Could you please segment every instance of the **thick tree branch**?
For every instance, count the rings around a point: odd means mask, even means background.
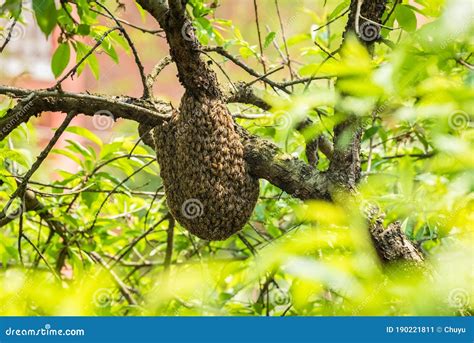
[[[27,122],[32,116],[36,116],[45,111],[56,112],[69,112],[75,110],[86,115],[106,115],[116,119],[120,118],[132,120],[151,125],[157,125],[169,117],[171,110],[170,105],[164,102],[157,101],[152,103],[129,97],[92,95],[84,93],[75,93],[63,92],[55,90],[51,91],[45,90],[30,90],[19,88],[4,86],[0,86],[0,95],[4,95],[22,99],[15,107],[7,112],[6,116],[0,119],[0,141],[21,124]]]
[[[169,104],[159,102],[157,108],[152,108],[152,104],[137,99],[122,97],[111,97],[85,94],[67,93],[52,91],[33,91],[10,87],[0,87],[0,94],[9,95],[15,97],[24,97],[34,92],[36,96],[34,103],[26,114],[22,115],[17,126],[22,122],[26,122],[32,115],[36,115],[44,111],[51,111],[66,112],[74,110],[87,115],[101,114],[106,109],[112,113],[114,117],[128,119],[145,125],[154,126],[169,118],[171,108]],[[239,134],[241,134],[245,149],[245,156],[251,168],[251,173],[272,183],[286,192],[302,199],[315,198],[329,199],[328,184],[326,176],[302,161],[284,153],[273,143],[251,135],[243,129],[238,127]],[[14,118],[10,113],[6,118],[0,119],[1,139],[5,138],[13,129]],[[260,104],[265,108],[266,104]],[[8,127],[12,129],[3,130]]]
[[[201,57],[200,44],[194,33],[194,28],[191,22],[188,18],[185,12],[185,3],[180,0],[168,0],[169,9],[164,5],[165,1],[157,1],[137,0],[138,3],[156,19],[165,31],[170,50],[170,54],[177,67],[179,80],[185,88],[187,92],[190,92],[199,97],[203,95],[213,98],[221,96],[221,91],[214,72]]]
[[[361,175],[361,162],[360,158],[361,140],[364,127],[362,119],[350,113],[348,118],[334,128],[334,148],[328,174],[335,189],[341,189],[350,194],[356,192],[356,187]],[[383,263],[400,262],[418,263],[423,261],[423,255],[404,234],[398,222],[390,224],[385,228],[383,222],[385,215],[377,208],[372,208],[367,215],[369,226],[369,232],[373,240],[375,249]],[[360,42],[366,46],[369,52],[373,50],[373,45],[377,40],[379,36],[381,18],[385,10],[386,0],[377,0],[373,1],[363,0],[351,0],[349,18],[344,35],[344,39],[348,34],[355,32]]]
[[[382,262],[387,263],[395,261],[403,261],[420,263],[425,259],[419,249],[414,246],[412,242],[408,240],[400,224],[398,221],[390,224],[385,228],[383,222],[385,215],[381,213],[377,207],[373,206],[368,211],[367,216],[369,220],[369,230],[377,253]]]
[[[261,110],[267,111],[271,109],[271,105],[257,95],[255,94],[255,90],[250,86],[243,82],[236,82],[234,87],[231,88],[228,94],[226,94],[226,101],[229,103],[239,103],[250,104],[260,108]]]
[[[257,177],[265,179],[289,194],[300,199],[320,199],[331,200],[330,184],[326,173],[320,172],[303,161],[284,153],[273,143],[250,134],[242,128],[238,127],[238,131],[243,139],[245,155],[245,157],[250,167],[250,173]]]

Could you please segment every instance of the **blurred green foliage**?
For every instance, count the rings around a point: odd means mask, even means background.
[[[22,213],[19,200],[11,205],[11,222],[0,228],[0,315],[437,315],[472,314],[474,295],[473,261],[474,185],[473,115],[474,99],[472,60],[474,30],[472,5],[467,1],[404,1],[388,16],[396,1],[389,1],[384,30],[372,56],[351,36],[339,51],[347,13],[330,25],[323,24],[345,13],[350,1],[326,1],[324,7],[298,9],[298,14],[311,22],[303,28],[286,12],[287,26],[296,25],[299,31],[287,30],[286,42],[300,76],[344,76],[335,87],[334,77],[295,87],[292,95],[283,97],[262,88],[259,93],[273,105],[271,115],[258,119],[239,119],[239,123],[260,136],[273,140],[291,155],[305,159],[305,141],[321,133],[330,136],[331,129],[349,113],[356,113],[368,122],[363,138],[363,176],[357,201],[347,204],[332,204],[319,201],[300,202],[262,179],[260,199],[251,220],[240,234],[223,242],[202,241],[176,226],[171,267],[165,268],[168,222],[165,218],[167,211],[157,163],[152,163],[155,154],[143,145],[136,146],[137,136],[116,134],[107,143],[86,128],[70,127],[68,133],[81,139],[69,139],[63,147],[55,149],[51,158],[69,158],[77,169],[73,172],[54,165],[55,175],[46,167],[28,185],[57,223],[67,229],[68,241],[51,233],[47,225],[34,210]],[[60,44],[52,59],[52,70],[57,77],[66,69],[73,48],[79,61],[91,47],[79,37],[101,37],[107,29],[99,23],[92,3],[79,1],[59,7],[51,0],[32,3],[37,23],[46,36],[57,26],[61,27]],[[430,273],[425,274],[396,266],[382,268],[373,249],[360,209],[366,202],[375,203],[387,213],[386,222],[400,221],[406,234],[423,250]],[[246,38],[231,18],[218,18],[219,1],[192,0],[188,6],[202,44],[223,46],[247,63],[258,64],[263,59],[256,40]],[[14,175],[22,175],[35,160],[37,139],[33,124],[22,125],[0,144],[0,201],[4,205],[17,186]],[[264,56],[269,70],[281,66],[280,54],[272,50],[286,51],[279,25],[274,25],[264,36]],[[116,31],[105,38],[102,49],[117,63],[116,48],[130,49]],[[8,0],[0,7],[0,15],[19,17],[18,1]],[[303,133],[295,129],[296,122],[308,115],[315,123]],[[85,63],[100,77],[96,56],[92,54]],[[4,98],[0,117],[15,104]],[[75,22],[66,14],[76,8],[79,20]],[[329,161],[321,154],[319,168],[324,169]],[[20,216],[23,234],[28,238],[19,240]]]

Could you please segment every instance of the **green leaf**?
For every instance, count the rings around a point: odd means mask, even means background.
[[[56,78],[59,77],[64,70],[67,66],[69,62],[70,58],[70,47],[68,43],[63,43],[58,46],[52,58],[51,66],[53,73]]]
[[[300,43],[306,41],[311,40],[311,34],[297,34],[287,40],[287,42],[288,46],[292,46]]]
[[[96,192],[88,192],[86,191],[81,193],[81,198],[87,206],[88,208],[92,208],[93,206],[97,201],[100,195],[100,193]],[[89,190],[93,190],[95,188],[93,188]]]
[[[74,126],[70,126],[72,127],[68,127],[66,131],[69,132],[76,134],[85,138],[88,139],[96,144],[101,147],[103,143],[99,137],[87,129],[80,127]]]
[[[249,47],[243,46],[245,47],[241,47],[239,50],[240,55],[244,58],[246,58],[250,57],[254,55],[254,53]]]
[[[104,51],[109,55],[114,62],[118,64],[119,60],[119,59],[118,55],[109,38],[110,37],[106,37],[103,42],[101,46]]]
[[[87,58],[87,62],[89,66],[91,71],[96,79],[98,80],[99,78],[99,63],[97,57],[93,54]]]
[[[21,2],[20,2],[16,0],[5,0],[7,1],[2,1],[2,5],[0,7],[0,13],[3,15],[9,12],[13,18],[19,18],[22,9]]]
[[[349,7],[350,2],[349,0],[345,0],[342,2],[337,6],[335,8],[328,17],[328,20],[330,20],[342,13],[343,11]]]
[[[399,5],[396,10],[396,19],[400,26],[401,27],[406,31],[411,32],[415,31],[417,26],[417,21],[416,16],[412,8],[408,6],[404,5]]]
[[[81,165],[81,159],[75,154],[69,150],[61,149],[54,149],[50,152],[53,154],[56,154],[64,156],[70,159],[76,163],[76,164]]]
[[[133,3],[134,3],[137,9],[140,14],[140,15],[142,22],[145,22],[147,13],[138,2],[134,1]]]
[[[41,30],[46,36],[50,35],[57,23],[57,11],[54,0],[33,0],[33,9],[35,14],[36,20]]]
[[[276,36],[276,33],[274,32],[270,32],[266,37],[264,43],[264,48],[266,48],[272,43]]]
[[[93,158],[93,156],[88,149],[85,148],[81,143],[71,140],[67,139],[66,142],[68,142],[70,145],[66,148],[69,149],[69,150],[80,154],[87,158]]]
[[[88,65],[95,78],[98,79],[99,75],[99,64],[97,59],[95,55],[91,53],[87,58],[82,64],[78,66],[77,70],[77,74],[80,75],[84,69],[85,65]],[[81,42],[75,42],[74,45],[76,52],[76,62],[78,62],[89,52],[91,48],[83,43]]]
[[[128,44],[128,43],[124,37],[116,31],[114,31],[109,34],[109,37],[118,44],[128,53],[130,53],[131,50],[129,45]],[[108,29],[106,28],[105,28],[106,30]]]
[[[84,36],[89,35],[91,30],[90,29],[90,25],[84,24],[79,24],[77,28],[77,33]]]
[[[376,134],[380,127],[381,126],[373,126],[366,130],[363,137],[363,141],[369,139]]]

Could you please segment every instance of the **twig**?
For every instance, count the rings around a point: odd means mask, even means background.
[[[151,126],[159,125],[164,120],[169,120],[172,108],[169,104],[162,101],[156,101],[152,104],[142,100],[126,96],[117,96],[95,95],[84,93],[78,93],[66,92],[58,90],[32,90],[15,87],[0,85],[0,95],[5,95],[12,98],[20,98],[24,97],[13,109],[9,110],[5,116],[0,119],[0,141],[21,124],[28,121],[31,117],[45,111],[58,112],[66,112],[79,109],[81,114],[92,116],[102,114],[105,107],[115,119],[122,118],[135,121],[141,123],[146,123]]]
[[[47,267],[58,280],[61,281],[61,277],[59,276],[55,270],[48,262],[44,256],[38,248],[26,235],[22,233],[22,237],[32,246],[37,253],[40,258],[44,261]]]
[[[331,24],[332,23],[345,15],[351,10],[349,8],[347,9],[339,15],[330,20],[323,25],[318,27],[319,28],[314,29],[313,32],[316,32]]]
[[[401,1],[402,0],[395,0],[395,2],[393,6],[385,19],[382,24],[385,25],[387,23],[391,16],[394,12],[397,6]]]
[[[106,197],[101,204],[94,218],[93,222],[89,228],[89,231],[93,229],[98,219],[98,217],[101,211],[105,204],[113,193],[126,182],[135,175],[145,168],[157,160],[155,159],[150,160],[152,161],[147,162],[147,163],[136,170],[115,186],[113,190],[109,193],[108,193]]]
[[[272,117],[268,114],[264,113],[257,113],[253,114],[247,113],[249,114],[239,113],[235,113],[231,115],[234,118],[245,119],[249,119],[251,120],[256,119],[267,118]]]
[[[328,55],[328,57],[332,58],[336,60],[337,60],[334,55],[335,54],[331,52],[325,48],[316,41],[316,38],[313,42],[316,46],[320,48],[322,51]]]
[[[291,60],[287,43],[285,31],[282,19],[280,12],[278,0],[275,0],[275,5],[280,26],[280,29],[282,34],[282,38],[284,45],[286,56],[286,60],[287,64],[290,74],[290,79],[293,80],[294,74],[291,65]]]
[[[46,147],[40,154],[37,158],[35,162],[32,166],[23,177],[22,181],[14,192],[10,197],[10,200],[7,204],[3,210],[3,213],[7,213],[6,212],[11,203],[16,197],[20,195],[22,196],[26,188],[28,182],[31,177],[41,165],[59,139],[62,134],[66,129],[76,114],[75,112],[70,112],[65,119],[61,125],[56,131],[53,137],[50,141]]]
[[[252,81],[249,82],[245,85],[250,86],[259,81],[280,70],[284,68],[284,66],[279,66],[281,67],[278,67],[269,71],[265,74],[257,78]]]
[[[257,0],[253,0],[255,16],[255,18],[257,29],[259,46],[261,58],[260,58],[262,63],[264,75],[265,74],[267,73],[266,66],[264,59],[263,47],[261,35],[259,20],[258,8],[257,4]]]
[[[337,76],[330,75],[318,76],[313,76],[300,79],[297,79],[285,82],[276,82],[269,79],[265,76],[260,74],[244,63],[239,60],[221,47],[205,47],[202,51],[208,51],[215,52],[229,59],[235,64],[245,70],[249,74],[258,78],[273,87],[281,90],[288,94],[291,94],[291,92],[287,90],[287,87],[298,84],[305,83],[315,80],[324,79],[329,79]]]
[[[228,74],[225,70],[220,64],[215,61],[216,60],[206,52],[201,52],[204,54],[220,69],[223,74],[227,79],[233,88],[236,89],[236,87],[234,83]]]
[[[433,150],[432,152],[424,153],[417,153],[401,154],[386,156],[379,157],[381,158],[379,159],[388,160],[401,158],[408,157],[420,159],[425,159],[433,157],[436,154]],[[361,163],[366,163],[369,161],[367,160],[361,160]]]
[[[399,30],[402,28],[397,28],[383,25],[383,24],[377,22],[363,16],[363,15],[359,15],[361,16],[359,17],[370,23],[379,27],[384,28],[390,30]]]
[[[51,91],[55,89],[60,89],[60,84],[70,76],[75,74],[79,66],[97,49],[103,42],[106,37],[111,33],[116,30],[120,30],[120,28],[118,27],[113,27],[105,32],[96,42],[96,44],[83,56],[79,62],[77,62],[75,66],[68,71],[62,78],[58,80],[54,86],[50,88],[47,90]]]
[[[69,11],[66,6],[67,1],[65,0],[60,0],[60,4],[62,8],[64,11],[74,24],[79,25],[79,24],[73,17]]]
[[[242,233],[238,233],[238,236],[239,238],[249,250],[250,251],[252,255],[256,256],[257,254],[257,252],[250,242],[248,241]]]
[[[169,223],[167,231],[167,244],[164,262],[164,267],[165,271],[169,271],[172,259],[173,249],[174,233],[175,221],[172,215],[169,215]]]
[[[113,268],[108,266],[107,262],[104,261],[100,255],[95,252],[91,252],[90,255],[95,261],[99,263],[102,267],[108,271],[116,283],[121,293],[130,305],[136,306],[137,304],[129,290],[127,285],[122,281],[112,269]]]
[[[4,42],[0,47],[0,52],[1,54],[11,39],[13,31],[17,23],[18,19],[19,18],[14,18],[14,20],[12,24],[11,25],[8,30],[8,34]]]
[[[279,89],[283,91],[288,94],[291,94],[286,88],[262,75],[229,53],[221,47],[203,47],[202,52],[215,52],[229,59],[235,64],[243,69],[248,73],[253,76],[259,78],[264,82],[271,86]]]
[[[159,192],[163,187],[164,186],[160,186],[156,191],[150,204],[144,218],[144,229],[146,229],[147,225],[148,218],[149,214],[150,213],[154,203],[156,200],[159,194]]]
[[[114,258],[111,258],[115,261],[114,262],[111,267],[113,267],[125,257],[140,241],[153,232],[156,228],[157,227],[166,220],[167,220],[170,215],[171,214],[167,214],[154,225],[142,234],[134,239],[125,249],[122,253],[118,252]]]
[[[164,36],[158,34],[164,32],[162,29],[152,30],[140,27],[129,22],[123,19],[115,17],[116,20],[125,25],[140,31],[144,33],[147,33],[155,35],[164,38]],[[113,17],[106,14],[95,9],[91,8],[89,10],[100,15],[110,19],[114,19]]]
[[[130,37],[122,25],[108,9],[106,6],[97,1],[94,2],[109,14],[119,28],[120,32],[123,34],[129,45],[131,49],[135,59],[135,63],[136,63],[141,77],[143,88],[143,98],[149,98],[150,94],[149,90],[147,86],[147,80],[144,72],[144,68],[138,55],[138,53]]]
[[[361,13],[361,8],[364,1],[365,0],[357,0],[356,11],[355,17],[355,21],[354,28],[355,26],[355,31],[358,37],[361,37],[360,33],[360,29],[359,25]]]
[[[474,70],[474,66],[470,64],[464,60],[460,58],[455,58],[456,62],[457,62],[470,70]]]
[[[168,65],[173,62],[171,56],[166,56],[157,64],[155,66],[150,73],[146,78],[146,84],[150,94],[152,94],[153,89],[153,85],[161,71]]]
[[[17,245],[18,252],[20,263],[23,267],[24,265],[22,251],[21,241],[23,234],[23,228],[24,230],[23,223],[23,217],[24,213],[23,212],[24,204],[24,200],[23,198],[20,207],[19,224],[19,229]]]
[[[306,83],[317,80],[331,79],[337,77],[336,75],[332,75],[314,76],[313,74],[313,76],[292,80],[294,81],[289,81],[280,83],[278,84],[284,87],[292,86],[293,85]]]
[[[136,154],[132,155],[128,154],[126,154],[122,155],[116,156],[99,164],[95,167],[91,173],[91,175],[96,173],[96,172],[104,167],[109,164],[115,161],[121,159],[126,158],[128,159],[132,157],[139,158],[148,159],[152,159],[152,160],[156,159],[156,156],[150,155],[146,155]]]
[[[128,191],[128,192],[116,190],[100,189],[88,189],[95,184],[91,184],[79,190],[61,193],[51,193],[38,190],[36,189],[26,188],[36,194],[46,197],[70,196],[84,193],[107,193],[111,192],[115,194],[129,194],[139,196],[143,196],[150,197],[155,195],[155,192],[137,191]],[[158,195],[164,195],[164,193],[158,193]]]

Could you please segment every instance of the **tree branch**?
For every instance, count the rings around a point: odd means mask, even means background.
[[[250,134],[241,127],[236,128],[243,139],[245,158],[250,167],[250,173],[256,177],[265,179],[289,194],[300,199],[318,199],[331,200],[330,183],[326,173],[320,172],[303,161],[284,153],[273,143]]]
[[[56,112],[69,112],[75,110],[85,115],[106,115],[111,116],[115,119],[121,118],[149,124],[154,126],[169,118],[172,109],[168,103],[157,101],[153,102],[145,101],[129,97],[119,96],[92,95],[85,93],[72,93],[55,90],[29,90],[20,88],[4,86],[0,86],[0,96],[1,94],[15,98],[24,98],[14,108],[9,110],[5,116],[0,119],[0,141],[21,124],[27,122],[32,116],[36,116],[45,111]]]

